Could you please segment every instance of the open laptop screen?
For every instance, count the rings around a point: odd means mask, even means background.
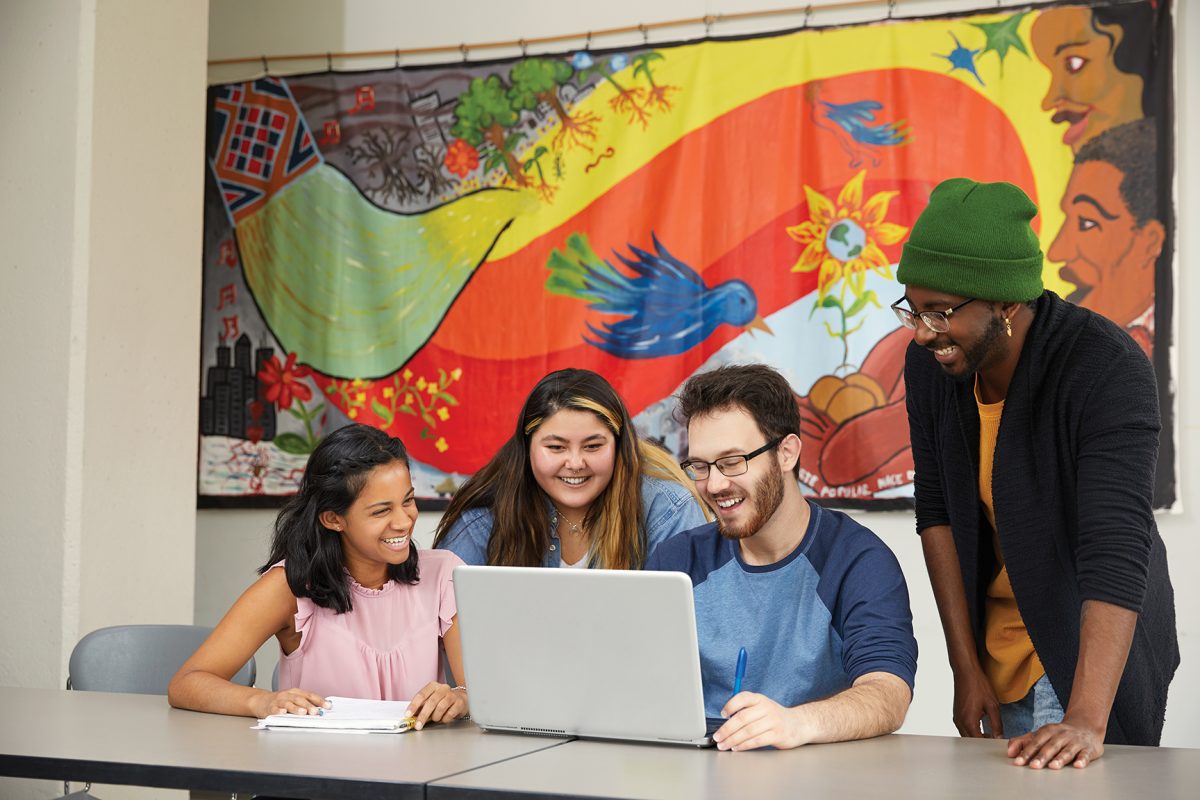
[[[683,743],[708,744],[691,582],[683,573],[464,566],[455,569],[454,581],[472,719],[483,728],[530,733]]]

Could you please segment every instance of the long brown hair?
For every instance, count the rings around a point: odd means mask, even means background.
[[[489,462],[458,489],[438,525],[434,540],[435,548],[466,510],[483,506],[492,512],[493,526],[487,550],[488,564],[506,566],[541,566],[550,541],[550,518],[546,496],[535,480],[529,458],[530,442],[541,424],[560,410],[569,409],[593,413],[614,435],[615,451],[612,479],[588,509],[584,523],[590,535],[589,561],[597,567],[613,569],[640,569],[646,557],[640,480],[642,475],[678,481],[696,496],[694,486],[666,451],[639,438],[622,399],[602,376],[588,370],[566,369],[548,374],[533,388],[522,409],[513,435]]]

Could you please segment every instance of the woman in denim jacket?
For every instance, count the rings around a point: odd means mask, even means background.
[[[548,374],[534,388],[522,408],[515,432],[498,453],[457,491],[437,529],[433,546],[453,551],[468,564],[625,569],[640,569],[655,546],[670,536],[706,523],[706,511],[692,484],[665,450],[639,439],[623,402],[606,379],[589,370],[565,369]]]

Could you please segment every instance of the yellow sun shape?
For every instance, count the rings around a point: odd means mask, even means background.
[[[863,203],[863,186],[866,170],[862,170],[845,184],[834,203],[808,185],[804,186],[811,218],[785,230],[790,237],[806,246],[798,261],[792,268],[792,272],[809,272],[819,267],[818,282],[818,299],[823,299],[837,282],[844,279],[843,290],[847,285],[857,297],[862,295],[866,271],[870,269],[887,278],[892,278],[890,262],[879,246],[899,243],[909,231],[907,227],[885,221],[892,198],[898,195],[897,191],[879,192]]]

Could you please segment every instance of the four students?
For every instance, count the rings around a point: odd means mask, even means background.
[[[264,574],[240,599],[170,684],[169,702],[180,707],[230,714],[318,713],[328,693],[392,699],[409,696],[420,723],[458,718],[468,712],[466,689],[439,682],[439,642],[454,674],[462,675],[451,574],[458,563],[579,568],[654,569],[686,572],[693,583],[707,714],[729,718],[714,737],[720,748],[738,750],[873,737],[899,728],[912,697],[917,651],[904,575],[887,545],[853,519],[805,500],[795,479],[801,451],[799,413],[787,379],[766,366],[730,366],[694,375],[678,397],[689,440],[682,472],[663,449],[639,439],[620,397],[600,375],[564,369],[542,378],[525,402],[512,439],[456,493],[435,534],[435,549],[418,553],[410,539],[417,509],[401,442],[362,424],[336,430],[312,453],[299,493],[281,513]],[[1007,752],[1018,766],[1083,767],[1102,754],[1104,742],[1158,744],[1170,680],[1179,659],[1165,550],[1153,522],[1151,495],[1159,427],[1154,374],[1144,354],[1120,328],[1041,289],[1042,254],[1029,223],[1038,210],[1017,186],[952,179],[937,186],[903,250],[898,276],[906,293],[892,308],[913,336],[905,365],[918,523],[955,677],[954,721],[963,736],[1013,736]],[[280,693],[235,686],[228,679],[271,634],[281,643]],[[753,691],[735,691],[731,669],[742,646],[753,654],[745,674]]]

